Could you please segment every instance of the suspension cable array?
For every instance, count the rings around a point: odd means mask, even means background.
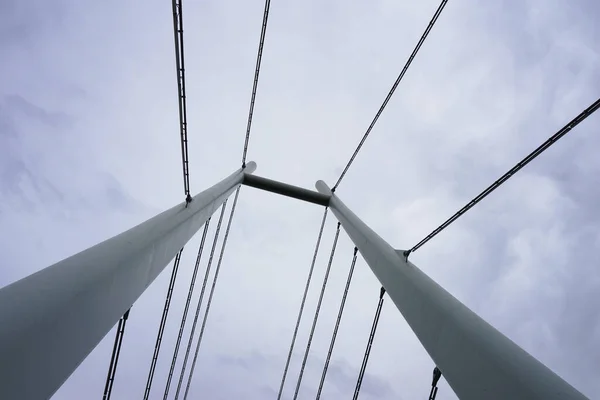
[[[428,25],[408,59],[381,106],[370,124],[354,152],[332,189],[332,193],[336,190],[359,152],[374,126],[378,120],[388,103],[405,74],[437,20],[444,8],[448,0],[442,0]]]
[[[181,143],[184,189],[184,193],[186,197],[186,201],[191,201],[189,178],[188,145],[187,130],[187,118],[185,76],[184,49],[183,34],[183,19],[182,0],[173,0],[172,3],[175,52],[177,75],[178,97],[178,103]]]
[[[219,274],[224,254],[225,249],[236,207],[241,186],[238,186],[236,191],[224,237],[219,257],[215,271],[215,273],[209,295],[197,343],[194,356],[190,370],[187,384],[184,396],[184,400],[186,400],[188,396],[194,371],[198,356],[200,345],[203,337],[213,297]]]
[[[280,400],[282,395],[285,382],[293,352],[294,347],[302,317],[304,308],[314,269],[326,220],[327,218],[328,209],[326,206],[322,219],[314,252],[309,271],[297,319],[292,338],[291,343],[286,362],[278,394],[277,400]]]
[[[184,54],[183,31],[182,0],[173,0],[172,4],[176,67],[177,75],[178,99],[178,104],[180,131],[184,193],[186,204],[193,200],[190,193],[187,126],[187,115],[185,81],[185,69]],[[108,399],[112,390],[112,384],[116,370],[116,364],[121,346],[126,317],[129,313],[129,309],[121,319],[117,328],[115,343],[109,369],[109,376],[106,383],[103,399]],[[144,399],[148,398],[156,364],[156,360],[162,338],[162,330],[165,328],[161,319],[161,328],[159,326],[159,337],[157,341],[145,392]],[[176,274],[182,249],[175,258],[175,263],[172,278],[173,282]],[[166,315],[168,312],[168,305],[163,312],[163,317],[166,321]],[[115,360],[115,348],[116,350],[118,341],[118,349]],[[170,293],[167,300],[170,304]]]
[[[148,400],[155,371],[163,336],[165,328],[175,283],[183,248],[177,253],[175,258],[172,272],[168,288],[162,315],[158,330],[156,342],[148,377],[143,399]]]
[[[212,263],[214,256],[221,227],[226,207],[227,199],[221,207],[221,210],[217,224],[205,273],[202,286],[200,293],[190,334],[179,378],[175,396],[175,400],[179,399],[179,396],[189,356],[193,341],[195,331],[197,324],[206,287],[208,281]]]
[[[337,244],[340,232],[340,228],[341,224],[338,222],[334,239],[328,263],[323,282],[316,309],[307,344],[298,378],[293,398],[295,400],[297,399],[303,376],[306,364],[310,351],[312,341],[318,320],[319,314],[327,284]]]
[[[529,163],[541,154],[569,132],[580,123],[600,108],[600,97],[587,108],[578,115],[528,155],[474,198],[437,228],[410,249],[405,252],[405,256],[408,257],[413,252],[417,250],[447,227],[495,190]]]
[[[188,294],[184,308],[175,347],[169,372],[165,389],[163,400],[167,400],[170,387],[182,338],[189,309],[200,263],[207,235],[210,222],[210,217],[205,223],[197,256],[188,292]]]
[[[375,335],[384,301],[385,289],[381,286],[379,300],[370,334],[362,364],[359,373],[355,390],[353,397],[353,400],[357,400],[359,395],[362,383],[365,373],[373,342]]]
[[[403,253],[407,257],[442,231],[495,190],[592,114],[600,108],[600,98],[592,104],[469,202],[418,243]],[[180,133],[184,192],[186,203],[191,202],[189,170],[185,69],[182,0],[172,0],[173,24],[177,78],[179,126]],[[449,0],[442,0],[405,64],[332,189],[336,190],[345,176],[437,21]],[[187,400],[222,262],[240,190],[239,186],[236,191],[204,313],[185,390],[184,400]],[[222,205],[188,342],[175,395],[175,400],[179,398],[204,296],[206,289],[227,203],[226,199]],[[173,377],[205,243],[209,227],[210,217],[205,224],[184,308],[164,393],[163,400],[167,400]],[[143,399],[148,400],[157,364],[182,253],[183,247],[175,257]],[[242,168],[246,167],[246,161],[270,7],[270,0],[265,0],[264,8],[242,156]],[[277,400],[281,399],[314,270],[328,212],[326,206],[323,216],[315,248],[280,385]],[[340,223],[338,223],[304,355],[294,393],[294,400],[298,398],[299,392],[317,323],[340,233]],[[320,399],[341,321],[357,258],[358,250],[355,246],[351,264],[316,396]],[[126,324],[129,314],[129,309],[118,322],[103,398],[110,400]],[[384,302],[385,289],[381,286],[379,300],[353,396],[353,400],[358,398]],[[442,374],[435,366],[429,400],[435,400],[438,391],[437,384]]]
[[[358,247],[354,247],[353,256],[345,288],[343,294],[336,321],[331,340],[323,370],[316,397],[316,400],[320,399],[332,353],[334,348],[335,343],[338,331],[341,321],[344,309],[347,296],[350,287],[357,258]]]
[[[270,0],[266,0],[264,10],[261,31],[258,50],[252,91],[249,112],[248,116],[246,133],[242,158],[242,168],[244,168],[246,164],[246,158],[250,135],[252,120],[259,77],[261,65],[264,44],[268,20],[270,5]]]
[[[116,335],[110,362],[109,367],[107,378],[103,395],[103,400],[109,400],[111,395],[115,377],[118,362],[123,339],[125,328],[126,322],[128,318],[130,310],[127,310],[123,316],[120,319],[118,323]]]

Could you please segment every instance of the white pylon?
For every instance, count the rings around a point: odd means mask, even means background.
[[[586,397],[464,305],[405,258],[402,251],[394,249],[348,209],[345,205],[321,180],[315,185],[320,193],[331,196],[329,206],[366,261],[369,266],[430,356],[458,397],[464,400],[549,400],[586,399]]]
[[[191,202],[180,204],[127,231],[7,286],[0,290],[0,399],[37,400],[49,399],[160,273],[178,252],[243,180],[244,174],[255,170],[256,164],[251,162],[222,181],[194,197]]]

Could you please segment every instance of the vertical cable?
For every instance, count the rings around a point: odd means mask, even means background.
[[[191,279],[187,297],[177,338],[172,360],[164,393],[163,400],[167,400],[168,394],[174,371],[180,346],[191,301],[199,267],[207,235],[210,222],[210,217],[205,223],[195,265]]]
[[[190,352],[197,323],[205,291],[209,276],[214,255],[226,207],[227,201],[226,199],[222,206],[215,233],[210,253],[204,278],[195,313],[195,315],[191,330],[181,371],[175,396],[175,400],[178,399],[184,377],[184,375]]]
[[[304,291],[292,339],[281,382],[278,394],[277,400],[281,399],[282,394],[285,382],[293,352],[294,347],[303,313],[304,308],[313,273],[316,260],[318,253],[327,216],[328,209],[326,206],[320,227],[316,244]]]
[[[381,287],[379,300],[372,327],[368,341],[367,346],[359,374],[353,398],[353,400],[357,400],[359,395],[360,390],[366,369],[371,349],[376,331],[380,316],[383,304],[385,292],[385,288]]]
[[[180,129],[182,158],[182,165],[184,185],[184,191],[188,204],[191,200],[189,178],[188,142],[187,131],[187,119],[186,96],[185,73],[184,51],[183,32],[182,0],[173,0],[172,4],[175,52],[177,75],[178,97],[178,102]]]
[[[200,346],[207,321],[219,273],[222,262],[227,241],[236,207],[241,186],[238,186],[234,199],[231,210],[222,245],[219,258],[215,272],[205,311],[196,347],[193,361],[190,370],[184,398],[186,400],[188,395],[199,351]]]
[[[358,247],[354,248],[353,256],[345,288],[343,294],[337,318],[325,363],[322,374],[321,379],[316,397],[317,400],[320,399],[326,376],[332,353],[335,343],[337,335],[344,309],[347,296],[351,282],[357,258]]]
[[[108,374],[103,396],[102,400],[109,400],[111,395],[119,357],[124,333],[126,322],[128,318],[130,310],[128,310],[120,319],[118,323],[116,335],[110,362]]]
[[[293,399],[296,400],[297,399],[303,376],[304,371],[310,350],[311,345],[318,319],[319,314],[327,283],[335,252],[340,231],[340,223],[338,222],[335,236],[327,267],[322,286],[316,309],[315,314],[303,360],[295,390]]]
[[[158,332],[153,356],[148,377],[143,399],[148,400],[154,375],[164,332],[169,310],[174,286],[177,274],[183,248],[176,255],[168,289],[162,316],[161,319]]]

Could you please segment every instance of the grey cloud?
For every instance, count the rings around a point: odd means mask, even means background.
[[[0,31],[0,52],[8,55],[2,67],[4,97],[0,111],[0,176],[2,188],[0,227],[1,281],[3,285],[117,233],[182,200],[170,5],[149,2],[141,13],[138,4],[79,3],[64,7],[32,2],[11,3],[2,2],[10,30]],[[359,216],[397,248],[406,248],[427,233],[598,96],[598,62],[594,26],[599,7],[588,1],[469,2],[450,2],[340,188],[338,193]],[[599,249],[597,201],[597,117],[593,117],[412,257],[416,264],[461,300],[588,395],[596,393],[598,318],[594,301],[599,288],[595,256]],[[258,174],[311,188],[318,178],[333,183],[417,40],[438,2],[411,3],[380,1],[367,6],[340,1],[326,5],[312,2],[273,3],[249,153],[258,163]],[[244,187],[192,388],[194,392],[212,398],[268,398],[277,390],[322,210]],[[191,189],[195,193],[221,179],[239,165],[262,9],[252,2],[189,2],[185,10]],[[363,387],[364,398],[424,398],[429,388],[432,362],[391,304],[386,305]],[[363,261],[357,269],[325,390],[329,398],[344,398],[353,391],[379,285]],[[114,391],[115,400],[142,395],[168,279],[167,272],[154,283],[133,308]],[[315,392],[353,245],[343,237],[320,320],[301,395],[310,398]],[[77,399],[101,394],[114,335],[112,331],[54,397],[59,400]],[[198,236],[185,249],[153,391],[158,399],[163,386],[198,244]],[[292,391],[336,222],[329,220],[286,391]],[[34,180],[41,195],[32,195],[20,182]],[[455,398],[446,385],[437,398]],[[36,212],[23,205],[25,196],[35,203]]]
[[[329,368],[326,384],[335,386],[338,391],[337,395],[340,398],[348,398],[352,397],[357,382],[358,372],[357,368],[349,365],[346,361],[333,361]],[[361,398],[386,399],[402,399],[394,391],[388,382],[368,372],[366,372],[361,385]]]
[[[72,164],[68,168],[70,177],[87,174],[87,179],[91,183],[85,193],[69,191],[64,181],[53,183],[46,173],[47,165],[55,161],[43,155],[61,138],[65,144],[70,142],[69,136],[73,118],[66,113],[50,111],[34,104],[19,95],[10,95],[4,97],[0,110],[0,137],[4,137],[1,151],[4,155],[1,170],[2,177],[0,186],[5,196],[10,196],[15,202],[22,202],[30,211],[40,207],[40,201],[47,205],[56,203],[58,207],[73,209],[88,207],[102,210],[109,209],[126,211],[140,205],[127,192],[120,182],[111,173],[95,172],[93,166],[82,164],[76,165],[77,161],[71,159]],[[59,150],[67,154],[73,149],[63,148]],[[35,145],[38,155],[31,154]],[[36,123],[41,124],[36,129]]]
[[[39,122],[56,130],[56,134],[60,133],[59,127],[60,128],[66,129],[72,118],[70,116],[63,112],[50,111],[36,105],[19,95],[9,95],[4,97],[4,104],[7,109],[6,112],[13,116],[19,116],[19,114],[27,118],[39,121]]]
[[[42,1],[30,1],[24,2],[13,0],[3,0],[0,4],[0,46],[6,47],[15,47],[18,45],[30,47],[34,46],[46,29],[52,29],[57,27],[64,22],[63,18],[64,12],[64,5],[62,1],[56,1],[49,3]]]
[[[23,136],[29,134],[19,126],[19,122],[24,118],[39,122],[44,126],[54,129],[62,127],[68,118],[65,114],[48,112],[17,95],[4,96],[0,108],[0,142],[3,146],[0,151],[3,155],[0,170],[2,177],[0,185],[5,196],[10,195],[22,200],[31,207],[34,203],[31,194],[25,193],[28,189],[33,190],[33,195],[48,200],[62,200],[63,194],[41,174],[33,170],[36,166],[26,154],[26,142]]]

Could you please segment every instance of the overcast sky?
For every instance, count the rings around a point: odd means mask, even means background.
[[[10,283],[114,235],[183,200],[171,4],[165,0],[128,1],[0,0],[0,287]],[[600,8],[591,0],[515,1],[451,0],[337,193],[355,213],[395,247],[407,249],[597,98],[600,84]],[[411,256],[412,261],[464,303],[592,399],[600,389],[599,317],[600,177],[600,115],[593,116],[446,231]],[[276,0],[272,3],[248,159],[258,162],[257,174],[309,188],[320,178],[333,185],[437,7],[438,1],[298,1]],[[275,399],[323,210],[315,206],[244,187],[242,191],[191,390],[191,399]],[[184,16],[191,190],[196,194],[239,168],[264,2],[225,0],[185,2]],[[428,396],[433,363],[390,301],[384,307],[360,399],[416,399]],[[353,391],[376,305],[380,286],[363,260],[359,259],[322,398],[349,398]],[[170,265],[132,308],[111,399],[134,399],[143,394],[170,273]],[[351,241],[342,233],[299,398],[314,399],[352,254]],[[198,234],[185,248],[151,397],[161,399],[200,238]],[[101,398],[114,337],[113,329],[56,394],[54,400]],[[337,222],[330,216],[284,396],[291,398]],[[441,382],[438,400],[456,399],[446,382]]]

